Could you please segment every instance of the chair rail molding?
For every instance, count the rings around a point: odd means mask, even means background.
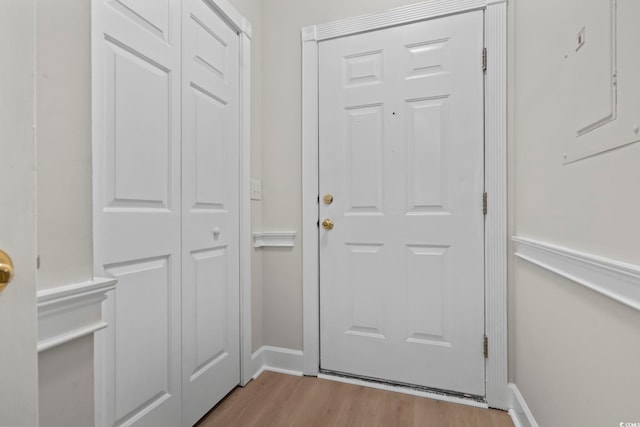
[[[254,232],[253,234],[254,248],[273,247],[287,247],[291,248],[294,247],[294,243],[296,232],[294,231],[275,231],[273,232]]]
[[[515,256],[575,282],[637,310],[640,310],[640,266],[626,263],[549,243],[518,236],[512,238],[516,246]]]
[[[44,351],[93,333],[108,326],[102,317],[102,303],[107,297],[107,293],[115,288],[117,280],[112,278],[95,278],[90,281],[37,291],[38,331],[38,341],[37,348],[38,352]]]
[[[303,265],[303,343],[305,375],[318,375],[320,346],[318,243],[318,104],[318,44],[324,40],[476,10],[484,10],[485,37],[484,42],[488,52],[488,65],[485,77],[485,187],[489,195],[490,204],[485,223],[485,280],[486,284],[485,311],[486,334],[489,339],[489,357],[486,363],[486,401],[490,407],[508,409],[511,401],[507,378],[507,241],[507,103],[506,90],[507,86],[506,57],[507,0],[432,0],[427,2],[396,8],[385,12],[346,19],[303,28],[301,36],[302,46],[302,195],[303,212],[301,234]]]

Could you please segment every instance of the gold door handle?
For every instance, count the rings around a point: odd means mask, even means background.
[[[330,230],[334,228],[334,223],[331,219],[327,218],[328,219],[323,220],[322,225],[323,228],[327,230]]]
[[[11,259],[7,253],[1,250],[0,251],[0,292],[9,284],[13,277],[13,263]]]
[[[333,195],[329,194],[325,194],[323,197],[323,199],[324,203],[328,205],[332,204],[334,199]]]

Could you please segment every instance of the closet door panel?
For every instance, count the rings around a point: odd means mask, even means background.
[[[183,269],[182,298],[183,322],[183,426],[192,425],[240,382],[239,359],[239,90],[239,37],[217,13],[201,0],[183,0],[183,30],[182,197],[183,228],[182,243]]]
[[[99,426],[175,426],[181,423],[182,398],[181,367],[181,256],[180,252],[181,216],[180,159],[181,25],[180,1],[94,0],[93,5],[93,50],[94,178],[94,268],[96,275],[118,278],[117,285],[105,304],[105,318],[110,326],[97,335],[96,421]]]

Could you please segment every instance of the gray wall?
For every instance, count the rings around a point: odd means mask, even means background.
[[[93,366],[93,337],[88,336],[40,353],[39,358],[39,414],[41,427],[85,427],[94,425],[94,400],[93,391],[94,387]]]
[[[41,264],[38,274],[38,289],[46,289],[86,281],[92,278],[91,125],[90,22],[90,0],[36,0],[36,135],[37,187],[37,243]],[[92,425],[94,416],[93,351],[93,337],[86,337],[38,354],[40,424],[44,427],[71,427]]]
[[[564,57],[565,52],[573,53],[576,34],[580,27],[576,17],[578,2],[560,2],[552,0],[518,0],[510,2],[510,145],[511,233],[640,266],[640,200],[637,196],[640,179],[640,144],[634,144],[567,165],[562,164],[566,142],[575,137],[576,127],[572,81],[577,77],[569,72]],[[638,361],[640,350],[640,313],[581,286],[520,260],[510,259],[510,380],[516,383],[541,426],[604,426],[640,420],[640,371]],[[635,19],[640,13],[640,4],[635,0],[618,0],[619,75],[640,77],[640,62],[636,45],[640,35]],[[598,2],[587,2],[581,11],[586,11]]]
[[[86,281],[92,277],[92,211],[91,188],[91,99],[90,48],[90,0],[37,0],[37,70],[36,87],[37,195],[37,239],[41,265],[38,275],[38,287],[42,289]]]

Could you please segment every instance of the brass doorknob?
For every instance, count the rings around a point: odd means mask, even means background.
[[[323,197],[323,199],[324,203],[328,205],[332,204],[334,199],[333,195],[329,194],[325,194]]]
[[[323,220],[322,225],[323,228],[327,230],[330,230],[334,228],[334,223],[331,219],[327,218],[328,219]]]
[[[11,259],[7,253],[1,250],[0,251],[0,292],[9,284],[13,277],[13,263]]]

